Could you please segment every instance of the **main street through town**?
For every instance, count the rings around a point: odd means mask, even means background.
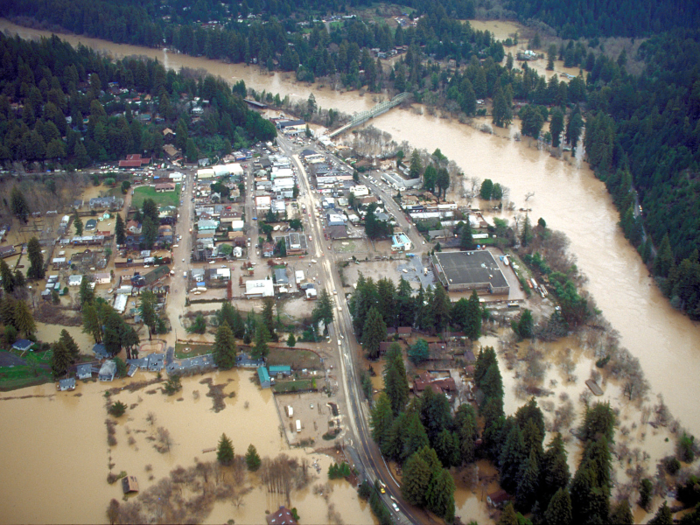
[[[362,354],[362,349],[355,337],[350,314],[342,292],[342,282],[335,266],[336,261],[330,245],[327,250],[322,226],[316,208],[316,203],[308,176],[299,158],[299,148],[294,146],[289,139],[281,136],[276,139],[283,153],[292,159],[296,167],[300,185],[299,203],[303,203],[307,210],[306,234],[312,238],[308,251],[322,267],[319,273],[320,285],[328,290],[335,303],[335,321],[329,329],[333,341],[337,346],[340,368],[340,379],[347,409],[348,431],[345,435],[345,450],[350,453],[361,476],[373,483],[376,478],[386,483],[387,494],[383,495],[384,502],[391,511],[395,520],[401,523],[437,523],[427,513],[408,504],[402,499],[400,487],[392,475],[377,446],[372,439],[369,424],[370,409],[360,388],[358,364]],[[422,247],[422,241],[415,229],[410,227],[403,214],[389,194],[379,187],[370,183],[371,192],[381,197],[388,211],[394,215],[401,229],[410,235],[415,247]],[[337,165],[349,170],[341,160],[331,156]],[[394,510],[392,503],[397,504],[400,512]]]

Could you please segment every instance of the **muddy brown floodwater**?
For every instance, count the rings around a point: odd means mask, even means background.
[[[672,412],[693,433],[700,434],[700,405],[694,401],[700,396],[700,384],[696,379],[700,371],[700,332],[697,325],[672,309],[654,284],[636,251],[628,244],[617,225],[619,217],[604,186],[586,165],[573,160],[558,160],[532,146],[528,141],[516,142],[508,139],[516,130],[489,136],[457,122],[404,110],[394,110],[373,120],[373,126],[390,133],[397,142],[405,140],[415,147],[432,151],[438,148],[463,169],[467,177],[489,178],[509,188],[511,200],[519,207],[530,208],[533,222],[542,216],[551,228],[563,231],[571,241],[570,250],[575,256],[579,267],[589,280],[587,286],[605,316],[620,334],[622,343],[639,359],[652,388],[652,396],[661,393]],[[361,96],[356,92],[342,93],[294,82],[289,74],[267,74],[256,68],[229,64],[141,47],[120,45],[85,37],[63,36],[67,40],[110,53],[114,56],[141,55],[156,58],[170,68],[200,68],[231,81],[244,80],[249,87],[303,100],[313,91],[319,107],[337,109],[349,113],[366,110],[375,104],[371,95]],[[0,29],[29,38],[48,35],[48,33],[19,27],[2,20]],[[86,473],[89,460],[65,464],[68,470]],[[52,422],[65,429],[65,417]],[[525,206],[525,195],[534,194]],[[81,412],[82,404],[76,404],[76,412]]]
[[[330,457],[301,449],[289,449],[279,430],[280,423],[271,391],[261,390],[252,380],[253,372],[230,371],[182,379],[183,391],[172,397],[165,396],[156,385],[132,392],[123,391],[111,397],[129,405],[126,414],[117,420],[116,433],[117,445],[110,447],[107,443],[105,389],[126,386],[129,382],[155,378],[154,374],[137,373],[133,380],[118,380],[113,383],[79,383],[75,391],[58,393],[52,383],[0,395],[0,419],[6,422],[12,421],[12,432],[3,432],[0,438],[0,509],[0,523],[105,523],[105,511],[111,497],[121,501],[121,484],[109,485],[106,480],[109,472],[126,472],[137,477],[142,492],[178,466],[189,467],[196,461],[214,461],[216,452],[202,452],[215,446],[223,432],[232,439],[236,454],[243,454],[252,442],[261,456],[273,458],[282,452],[294,458],[320,461],[321,471],[307,489],[292,492],[291,499],[306,523],[326,523],[329,505],[344,517],[345,523],[373,523],[369,508],[358,500],[356,491],[346,482],[331,482],[332,492],[327,500],[313,493],[313,486],[326,483]],[[266,510],[273,511],[286,502],[282,496],[269,494],[256,483],[239,508],[229,503],[217,503],[206,522],[223,524],[231,518],[237,523],[263,523]],[[224,386],[224,394],[235,392],[235,397],[225,397],[226,408],[217,414],[212,409],[212,399],[206,396],[209,387],[200,381],[208,378]],[[155,449],[151,438],[159,426],[168,429],[173,442],[171,451],[162,454]],[[146,419],[151,412],[157,417],[153,425]],[[257,475],[250,475],[249,482],[255,483]]]

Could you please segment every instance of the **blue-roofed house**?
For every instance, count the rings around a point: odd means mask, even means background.
[[[270,376],[266,367],[262,366],[257,369],[258,376],[260,381],[261,388],[270,388],[271,384],[271,380]]]
[[[108,353],[106,349],[105,345],[98,343],[93,346],[92,350],[96,357],[100,359],[105,359],[111,357]]]
[[[34,343],[31,341],[27,339],[19,339],[13,344],[12,349],[17,350],[23,352],[29,350],[30,350]]]
[[[76,374],[77,378],[82,380],[85,379],[92,379],[92,365],[88,363],[89,364],[81,364],[77,365],[77,370]]]
[[[63,391],[74,390],[76,386],[75,378],[67,378],[59,381],[58,388],[59,391]]]
[[[271,377],[286,376],[290,376],[292,372],[290,365],[274,365],[269,367],[269,374]]]

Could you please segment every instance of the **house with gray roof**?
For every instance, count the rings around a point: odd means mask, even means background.
[[[63,391],[74,390],[76,386],[75,378],[67,378],[59,381],[58,388],[59,391]]]
[[[83,380],[92,378],[92,364],[77,364],[77,370],[76,374],[77,378]]]
[[[109,360],[104,363],[100,369],[98,376],[99,380],[109,382],[113,381],[117,371],[117,367],[116,362],[112,360]]]
[[[105,359],[110,357],[110,356],[106,349],[105,345],[98,343],[93,346],[92,350],[95,355],[98,359]]]

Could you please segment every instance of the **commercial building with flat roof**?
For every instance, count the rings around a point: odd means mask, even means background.
[[[472,251],[448,252],[435,253],[432,257],[431,262],[435,275],[447,290],[452,291],[477,290],[486,290],[494,294],[509,294],[509,286],[507,281],[492,254],[486,250],[476,250]]]

